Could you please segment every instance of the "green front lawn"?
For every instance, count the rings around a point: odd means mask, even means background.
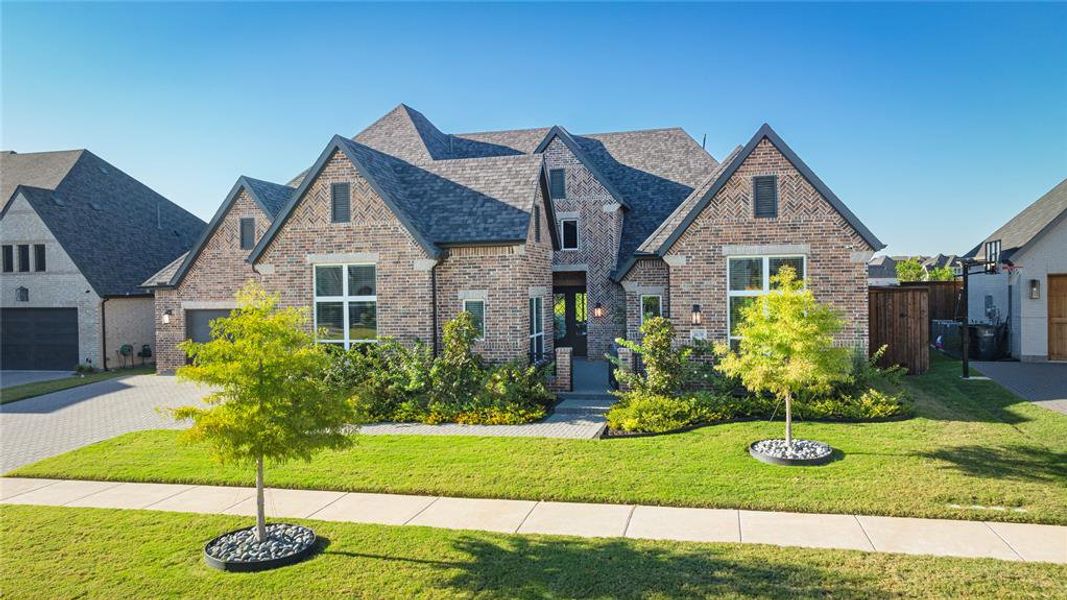
[[[157,512],[0,505],[0,538],[3,544],[0,573],[0,598],[152,598],[159,597],[264,598],[353,597],[378,598],[495,598],[655,598],[700,597],[758,598],[889,597],[1064,597],[1067,593],[1067,566],[1046,564],[1011,564],[989,559],[956,559],[750,545],[649,542],[618,539],[582,539],[546,536],[518,536],[434,529],[304,521],[329,541],[323,552],[300,564],[257,574],[226,573],[207,568],[201,554],[203,544],[220,533],[250,524],[247,518]]]
[[[74,375],[65,378],[13,386],[0,390],[0,404],[3,404],[100,381],[134,375],[154,373],[154,365],[145,366],[122,369],[116,369],[109,371],[102,371],[82,376]]]
[[[797,437],[820,439],[841,450],[843,458],[823,467],[791,468],[760,464],[746,455],[749,442],[782,435],[782,422],[750,422],[710,426],[686,433],[654,437],[595,440],[429,436],[361,436],[352,449],[320,453],[312,462],[269,467],[267,484],[280,487],[481,497],[491,497],[895,515],[1067,524],[1067,417],[1022,401],[991,381],[960,381],[957,362],[934,360],[930,374],[906,380],[916,400],[917,418],[881,423],[797,423]],[[119,437],[18,469],[15,476],[252,485],[253,468],[213,463],[205,448],[179,444],[173,431],[146,431]]]

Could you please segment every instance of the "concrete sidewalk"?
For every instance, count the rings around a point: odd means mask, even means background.
[[[1044,525],[825,514],[804,514],[722,509],[706,509],[532,501],[273,489],[267,490],[267,513],[270,518],[300,518],[395,525],[414,525],[520,534],[546,534],[588,537],[618,537],[681,541],[751,543],[959,557],[979,557],[1067,564],[1067,527]],[[0,478],[0,503],[154,510],[252,516],[254,512],[254,488],[13,478]]]

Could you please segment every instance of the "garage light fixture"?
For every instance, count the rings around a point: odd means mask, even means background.
[[[1029,298],[1035,300],[1040,298],[1040,280],[1036,279],[1030,279],[1029,282]]]
[[[172,314],[173,314],[172,310],[168,309],[162,314],[162,323],[166,325],[170,324]]]
[[[20,286],[15,289],[15,300],[19,302],[29,302],[29,292],[28,288]]]

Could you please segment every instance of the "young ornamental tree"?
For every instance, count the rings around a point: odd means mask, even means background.
[[[206,407],[187,406],[174,410],[175,419],[192,419],[193,425],[183,436],[190,441],[207,441],[219,461],[256,464],[256,541],[266,540],[264,500],[264,461],[279,463],[294,459],[308,460],[317,449],[343,447],[351,442],[341,429],[353,420],[352,409],[342,394],[334,392],[323,381],[330,359],[324,348],[316,344],[306,328],[307,312],[293,308],[277,309],[277,296],[270,295],[254,282],[249,282],[237,294],[238,307],[228,316],[211,322],[212,340],[206,343],[184,342],[179,345],[191,359],[191,364],[177,370],[180,378],[210,385],[218,390],[205,397]]]
[[[737,331],[741,338],[739,351],[734,352],[724,343],[715,347],[720,360],[716,368],[726,375],[740,378],[746,388],[753,392],[769,392],[785,403],[786,427],[786,445],[792,447],[792,400],[799,393],[822,393],[830,391],[835,383],[847,381],[850,377],[851,361],[849,349],[833,347],[833,335],[842,328],[841,318],[830,308],[817,302],[810,290],[805,289],[792,267],[784,266],[771,280],[777,287],[769,293],[758,297],[742,310],[742,320]]]
[[[919,260],[912,258],[906,260],[900,261],[896,263],[896,273],[898,281],[903,282],[909,282],[924,281],[926,274]]]

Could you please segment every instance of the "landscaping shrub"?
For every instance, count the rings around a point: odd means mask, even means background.
[[[644,358],[645,373],[618,372],[617,377],[629,390],[615,393],[620,400],[607,412],[608,427],[617,431],[658,433],[698,425],[747,418],[787,417],[787,439],[791,435],[791,418],[830,420],[871,420],[911,415],[912,406],[900,387],[901,368],[880,369],[876,364],[886,349],[882,348],[869,358],[860,347],[849,361],[848,350],[833,346],[833,334],[840,328],[840,317],[815,301],[810,291],[804,289],[789,268],[774,279],[780,286],[773,294],[762,297],[747,310],[740,352],[733,352],[723,345],[716,349],[719,360],[717,365],[706,343],[674,347],[674,329],[668,319],[651,318],[641,326],[642,342],[617,341]]]
[[[335,354],[327,379],[328,384],[345,390],[361,423],[390,421],[395,422],[490,424],[517,424],[542,419],[555,398],[546,385],[547,365],[528,365],[524,360],[491,366],[472,350],[477,333],[471,316],[465,312],[445,324],[441,355],[435,358],[429,345],[417,343],[411,348],[386,338],[375,344],[363,344]]]

